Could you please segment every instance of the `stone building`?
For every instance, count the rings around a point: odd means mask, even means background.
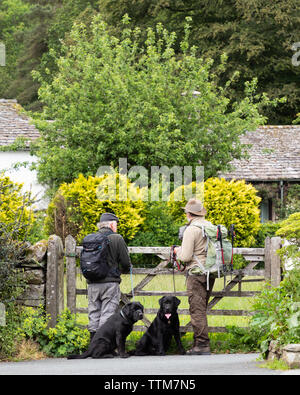
[[[300,126],[292,126],[288,125],[276,126],[263,126],[252,132],[248,132],[241,138],[241,142],[251,146],[248,150],[249,155],[248,159],[236,160],[231,161],[232,171],[220,175],[228,180],[235,179],[244,179],[257,188],[262,199],[261,206],[261,218],[262,222],[269,220],[274,221],[280,217],[280,211],[295,204],[300,201]]]

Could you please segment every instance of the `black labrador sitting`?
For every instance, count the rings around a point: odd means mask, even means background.
[[[179,327],[179,320],[177,310],[180,300],[174,296],[164,296],[159,300],[160,308],[155,318],[146,332],[139,341],[136,347],[134,354],[139,356],[146,355],[165,355],[171,343],[172,336],[174,336],[178,349],[181,354],[186,354],[181,342]]]
[[[112,357],[116,354],[114,351],[117,347],[120,358],[125,358],[129,356],[125,351],[125,342],[127,337],[133,328],[133,324],[143,318],[144,307],[138,302],[130,302],[123,307],[120,312],[113,314],[96,332],[89,346],[87,351],[79,355],[69,355],[67,359],[82,359],[90,357],[95,358],[107,358]]]

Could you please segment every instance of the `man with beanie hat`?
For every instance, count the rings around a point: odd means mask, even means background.
[[[194,344],[192,348],[187,351],[187,355],[210,355],[210,344],[208,334],[208,327],[206,311],[208,302],[215,280],[212,276],[209,279],[209,288],[207,291],[207,279],[206,274],[188,274],[187,278],[187,288],[191,321],[194,333]],[[188,222],[187,226],[183,234],[182,245],[174,250],[179,260],[186,263],[186,268],[188,273],[190,269],[198,265],[198,261],[205,264],[206,254],[206,245],[207,241],[203,234],[201,227],[211,223],[205,220],[206,210],[198,199],[190,199],[184,208]],[[197,226],[192,226],[197,222]]]
[[[131,264],[127,246],[122,236],[117,233],[117,227],[119,220],[115,214],[111,213],[103,213],[100,218],[100,221],[97,225],[99,232],[105,234],[109,240],[107,262],[110,268],[105,278],[92,282],[88,281],[88,309],[89,323],[88,328],[91,335],[91,340],[99,327],[112,315],[117,311],[120,299],[120,290],[121,274],[129,272]]]

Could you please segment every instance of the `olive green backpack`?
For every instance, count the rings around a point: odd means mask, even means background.
[[[204,226],[202,222],[193,222],[190,226],[195,226],[201,228],[203,236],[206,240],[206,250],[207,254],[205,264],[201,263],[198,258],[194,254],[193,258],[198,262],[198,266],[194,267],[189,270],[189,274],[207,274],[208,279],[210,274],[220,277],[222,274],[224,277],[229,270],[229,266],[232,271],[232,258],[233,250],[232,243],[229,241],[227,228],[223,225],[217,226],[207,222]],[[221,238],[222,240],[223,254],[221,249],[220,234],[218,238],[218,234],[221,230]]]

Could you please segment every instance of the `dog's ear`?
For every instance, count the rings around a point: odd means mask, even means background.
[[[181,300],[176,297],[174,297],[175,301],[176,308],[177,307],[178,307],[181,302]]]
[[[159,304],[161,307],[163,300],[164,302],[165,297],[164,295],[160,300],[159,298]]]
[[[122,309],[125,313],[126,314],[130,314],[128,313],[132,310],[131,309],[132,302],[130,302],[126,304]]]

